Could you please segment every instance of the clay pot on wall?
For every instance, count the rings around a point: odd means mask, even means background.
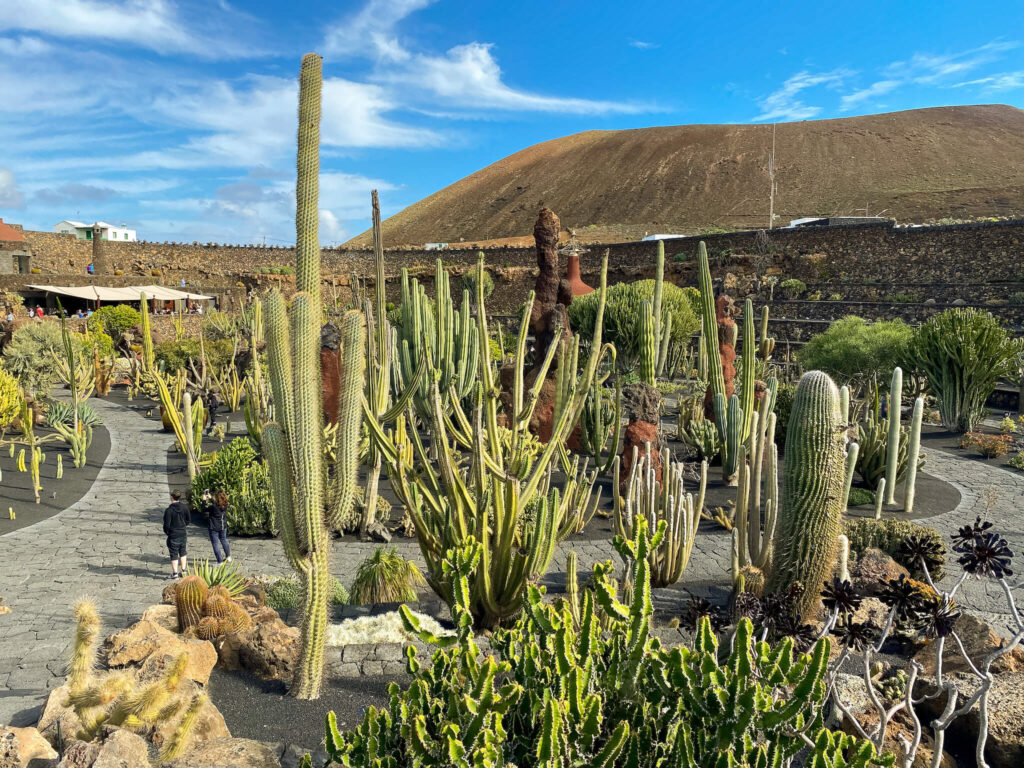
[[[568,257],[567,272],[567,278],[573,297],[589,294],[595,290],[583,282],[581,277],[580,262],[579,255],[575,253],[571,253]]]

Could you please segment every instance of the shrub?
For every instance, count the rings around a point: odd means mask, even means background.
[[[302,603],[302,589],[298,579],[290,575],[285,577],[276,577],[270,578],[262,577],[257,580],[263,583],[265,592],[267,605],[281,612],[288,612],[299,608]],[[330,590],[330,602],[334,605],[346,605],[349,600],[348,592],[342,584],[332,576]]]
[[[779,286],[784,292],[789,299],[795,299],[807,291],[807,286],[803,281],[796,278],[790,278],[781,282]]]
[[[166,371],[172,373],[188,367],[189,361],[195,361],[196,367],[200,365],[201,348],[198,338],[187,338],[179,340],[164,342],[155,347],[155,359],[158,364],[162,362]],[[220,367],[230,362],[233,350],[233,345],[231,339],[220,339],[204,343],[208,366]]]
[[[640,330],[642,301],[653,301],[655,280],[650,279],[629,283],[619,283],[608,288],[603,325],[603,340],[614,343],[620,360],[627,367],[634,367],[640,355]],[[700,301],[699,292],[691,287],[682,288],[664,281],[662,300],[662,319],[664,324],[671,317],[671,333],[670,340],[673,345],[688,345],[692,336],[700,328],[699,311],[694,308]],[[573,331],[584,339],[592,337],[600,293],[595,292],[575,298],[567,308]]]
[[[869,505],[874,504],[875,500],[875,494],[870,489],[855,487],[850,490],[848,505],[850,507]]]
[[[475,306],[477,299],[477,271],[474,269],[463,274],[461,280],[463,288],[470,291],[470,300]],[[485,301],[493,293],[495,286],[493,278],[488,270],[483,270],[483,291]]]
[[[788,423],[795,393],[796,387],[791,384],[780,383],[778,386],[774,410],[776,417],[776,442],[780,447],[784,447],[786,435],[788,431]]]
[[[1000,422],[999,426],[1001,434],[1012,435],[1017,429],[1017,422],[1008,416],[1005,416]]]
[[[914,333],[912,328],[899,320],[870,323],[857,316],[848,316],[833,322],[826,331],[811,338],[797,353],[800,363],[807,369],[822,370],[843,383],[862,383],[875,377],[887,380],[891,377],[893,368],[901,362],[905,356]]]
[[[221,489],[229,496],[230,504],[226,518],[229,532],[234,535],[253,535],[276,534],[276,523],[273,513],[268,474],[265,464],[247,438],[239,437],[212,455],[211,464],[194,478],[191,485],[191,502],[194,511],[200,511],[202,494],[207,489],[214,490]]]
[[[1012,457],[1007,462],[1009,466],[1024,471],[1024,451],[1020,451]]]
[[[859,519],[847,521],[844,525],[844,532],[849,540],[852,559],[868,548],[875,548],[885,552],[910,572],[912,578],[920,580],[925,576],[919,561],[907,552],[903,543],[910,537],[924,540],[930,544],[933,553],[926,558],[926,563],[932,579],[937,582],[944,577],[944,568],[946,551],[941,534],[934,528],[903,520],[888,520]]]
[[[237,319],[225,312],[214,309],[205,314],[202,321],[202,329],[205,339],[215,341],[223,339],[233,339],[238,329],[238,324]]]
[[[389,550],[379,546],[375,552],[361,563],[357,571],[351,590],[351,602],[356,605],[369,605],[379,603],[408,602],[417,600],[417,587],[426,585],[424,578],[415,564],[399,555],[396,547]]]
[[[128,330],[141,323],[141,314],[130,305],[106,305],[97,310],[88,318],[87,327],[91,333],[102,332],[108,335],[111,339],[119,341]]]
[[[896,292],[885,297],[885,300],[891,303],[919,303],[919,298],[916,294],[905,292]]]
[[[523,609],[514,626],[497,630],[490,639],[491,653],[484,655],[473,640],[467,576],[480,556],[479,544],[450,552],[443,569],[452,581],[456,602],[451,608],[458,637],[441,639],[426,631],[407,608],[400,609],[406,628],[435,646],[423,662],[410,654],[411,686],[391,685],[387,705],[367,708],[360,726],[341,734],[333,714],[328,715],[326,746],[329,765],[512,766],[782,766],[786,756],[804,751],[804,765],[889,765],[892,761],[875,755],[872,744],[822,727],[830,640],[818,640],[810,654],[798,653],[790,637],[773,646],[757,641],[749,618],[741,620],[732,641],[716,637],[707,618],[701,619],[695,640],[679,647],[664,647],[648,633],[652,612],[646,541],[622,543],[618,552],[631,567],[634,600],[620,603],[610,580],[611,563],[597,565],[582,600],[566,600],[558,607],[543,600],[544,588],[530,582],[523,600]],[[630,545],[640,554],[634,561],[628,555]]]
[[[1024,347],[1024,340],[1011,338],[991,314],[970,308],[954,308],[932,317],[914,332],[908,351],[913,366],[924,375],[931,391],[938,398],[943,425],[948,429],[962,433],[971,431],[984,414],[985,402],[1001,378],[1016,379]]]
[[[1010,305],[1015,306],[1020,306],[1024,305],[1024,291],[1018,291],[1020,292],[1015,292],[1010,296],[1008,301]]]
[[[11,340],[4,349],[4,367],[16,378],[24,393],[34,398],[46,398],[57,379],[53,354],[63,355],[64,351],[62,336],[59,324],[52,322],[33,322],[20,327],[14,332]]]
[[[843,296],[838,293],[832,293],[829,297],[829,301],[834,302],[838,302],[843,300]]]
[[[1013,446],[1013,437],[1007,434],[993,435],[984,433],[968,432],[961,441],[960,448],[974,448],[981,455],[986,458],[996,458],[1006,455]]]
[[[821,291],[815,291],[807,294],[805,298],[809,301],[820,301],[822,295]]]

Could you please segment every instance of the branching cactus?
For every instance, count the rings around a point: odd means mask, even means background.
[[[720,394],[725,398],[726,391],[721,359],[717,352],[719,335],[716,317],[714,293],[706,247],[702,240],[698,247],[698,281],[702,304],[702,338],[705,344],[705,355],[707,362],[707,375],[700,377],[707,382],[714,396]],[[723,441],[725,436],[721,435]]]
[[[715,393],[714,400],[715,421],[721,441],[722,469],[723,481],[729,486],[736,486],[738,482],[739,454],[742,444],[742,434],[744,418],[740,397],[734,394],[726,403],[725,394]]]
[[[657,352],[656,345],[656,337],[654,312],[650,303],[645,301],[641,306],[640,343],[640,360],[639,375],[641,381],[653,387],[656,382]]]
[[[584,451],[592,457],[595,465],[603,475],[608,473],[617,456],[616,450],[619,443],[622,417],[622,392],[621,377],[617,377],[615,390],[614,401],[609,399],[602,384],[604,379],[596,379],[587,398],[580,420],[581,436],[581,444]],[[607,459],[602,462],[603,456],[607,451]]]
[[[825,580],[833,572],[841,527],[842,501],[845,477],[844,429],[841,419],[838,389],[830,377],[820,371],[810,371],[801,378],[793,401],[786,440],[786,467],[778,526],[778,540],[768,590],[782,593],[798,582],[804,589],[796,608],[802,619],[812,614]]]
[[[742,447],[739,461],[740,475],[734,522],[734,583],[742,567],[750,566],[764,573],[769,572],[776,531],[779,505],[778,495],[778,454],[775,438],[776,416],[770,410],[767,395],[759,413],[755,413],[748,442]]]
[[[269,371],[275,406],[275,420],[263,427],[263,445],[267,457],[275,512],[286,556],[303,583],[303,615],[301,649],[290,692],[295,698],[316,699],[321,691],[330,578],[328,527],[336,528],[353,503],[356,487],[365,366],[365,331],[363,315],[357,311],[346,312],[341,322],[339,409],[336,463],[333,472],[335,494],[328,505],[324,492],[325,471],[322,442],[322,403],[319,364],[320,338],[320,258],[318,238],[318,154],[322,62],[317,54],[304,56],[300,81],[296,226],[297,292],[288,314],[283,297],[275,291],[266,298],[265,311]]]
[[[624,506],[616,497],[614,508],[615,525],[618,536],[627,541],[635,538],[638,518],[644,518],[652,530],[656,529],[662,520],[666,525],[665,534],[659,545],[651,549],[648,555],[652,586],[665,587],[678,582],[687,566],[695,540],[706,489],[707,475],[707,462],[702,462],[700,485],[696,497],[684,489],[684,463],[672,461],[670,450],[663,447],[661,453],[663,460],[663,482],[659,484],[655,479],[655,473],[650,464],[650,445],[640,457],[635,446]]]
[[[890,505],[895,504],[895,494],[899,461],[902,389],[902,368],[896,367],[893,371],[888,402],[888,430],[886,456],[885,489],[885,504]]]

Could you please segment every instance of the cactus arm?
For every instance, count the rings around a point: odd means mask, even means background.
[[[889,396],[888,419],[888,434],[886,454],[886,490],[885,503],[892,506],[895,502],[895,494],[899,459],[902,391],[902,368],[896,367],[893,372]]]
[[[908,445],[904,495],[904,513],[908,515],[913,512],[915,499],[916,479],[920,454],[920,443],[921,429],[923,417],[924,401],[922,397],[918,397],[915,401],[911,422]]]
[[[300,97],[299,102],[296,201],[296,290],[316,299],[319,311],[320,283],[320,250],[318,229],[319,215],[319,154],[322,77],[322,60],[317,54],[308,54],[303,57],[300,75]]]
[[[753,304],[749,297],[744,304],[742,359],[741,403],[743,410],[743,426],[741,439],[746,440],[750,434],[755,400],[755,370],[756,342]]]
[[[853,441],[847,448],[844,488],[842,505],[843,513],[847,511],[849,498],[859,450],[859,444]]]
[[[343,519],[347,516],[355,497],[359,462],[358,449],[362,416],[360,396],[364,379],[365,365],[364,352],[365,348],[363,318],[359,312],[354,310],[346,313],[342,321],[341,339],[343,346],[340,387],[338,429],[338,444],[334,475],[336,491],[335,504],[327,510],[327,523],[332,528],[339,528]]]
[[[286,556],[294,570],[301,572],[304,567],[303,557],[305,553],[300,550],[294,515],[292,508],[292,489],[288,454],[284,435],[279,425],[272,422],[264,426],[262,432],[262,444],[267,457],[267,464],[276,522],[279,530]]]
[[[714,301],[714,292],[711,278],[706,246],[702,240],[698,246],[698,277],[702,303],[702,326],[707,358],[707,378],[713,394],[725,394],[725,386],[721,360],[718,351],[718,332]],[[721,436],[724,442],[725,436],[722,432]]]

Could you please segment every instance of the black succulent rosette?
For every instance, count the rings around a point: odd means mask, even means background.
[[[822,600],[827,613],[837,612],[840,618],[844,619],[854,613],[861,606],[862,598],[850,581],[834,578],[831,582],[826,584],[822,592]]]
[[[946,596],[942,596],[937,600],[926,604],[925,610],[919,615],[919,625],[923,634],[930,638],[942,638],[947,637],[952,633],[955,623],[961,614],[956,608],[955,604]]]
[[[962,554],[957,561],[968,573],[978,578],[987,577],[994,579],[1004,579],[1012,576],[1014,572],[1010,565],[1014,555],[1007,540],[983,528],[979,531],[975,530],[972,539],[956,546],[956,551]]]
[[[682,619],[684,626],[695,630],[701,618],[708,617],[714,630],[722,629],[728,622],[727,616],[720,608],[704,598],[693,596],[688,601]]]
[[[878,598],[889,607],[896,610],[896,619],[904,621],[913,620],[926,609],[926,601],[919,586],[904,574],[895,579],[886,580],[878,594]]]
[[[971,545],[976,536],[986,533],[989,529],[993,527],[993,523],[989,521],[982,521],[982,517],[978,516],[974,524],[960,527],[957,534],[953,536],[954,551],[963,552],[963,547]]]
[[[762,604],[760,599],[752,593],[746,592],[740,592],[735,596],[734,605],[734,609],[738,618],[749,618],[755,625],[759,623],[762,615]]]
[[[945,549],[940,539],[919,535],[912,535],[907,537],[900,543],[900,550],[905,562],[909,561],[918,564],[922,563],[931,572],[935,572],[944,562]]]
[[[866,622],[854,622],[850,621],[839,625],[835,629],[835,633],[841,640],[844,647],[848,647],[856,651],[863,651],[877,639],[879,632],[874,626]]]

